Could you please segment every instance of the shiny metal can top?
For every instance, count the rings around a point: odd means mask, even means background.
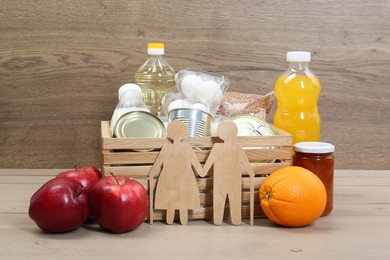
[[[239,115],[241,116],[236,116],[231,118],[232,121],[236,123],[238,130],[238,136],[269,136],[276,135],[275,131],[272,128],[267,122],[257,117],[246,115]]]
[[[166,129],[164,124],[159,118],[152,114],[148,112],[144,111],[131,111],[121,116],[118,120],[114,128],[114,133],[116,137],[121,138],[136,138],[159,137],[166,137]]]

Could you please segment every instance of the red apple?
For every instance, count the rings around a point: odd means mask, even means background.
[[[88,198],[93,187],[100,178],[101,180],[102,176],[100,170],[93,166],[84,166],[86,167],[79,168],[75,167],[75,169],[59,173],[56,177],[64,177],[72,179],[82,184],[85,188]]]
[[[85,189],[79,182],[66,178],[54,178],[45,183],[43,186],[34,193],[30,200],[29,213],[30,218],[35,221],[39,228],[47,232],[57,233],[70,231],[78,227],[88,218],[89,212],[89,204]]]
[[[138,227],[146,218],[148,211],[148,197],[144,187],[138,182],[125,176],[105,176],[96,183],[91,193],[90,200],[90,205],[98,224],[104,229],[112,232],[113,233],[121,233],[130,231]]]

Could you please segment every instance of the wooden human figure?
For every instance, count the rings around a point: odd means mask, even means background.
[[[190,144],[181,141],[187,136],[187,127],[183,122],[175,120],[168,125],[167,130],[167,135],[173,142],[163,146],[149,174],[150,186],[150,223],[153,223],[153,204],[154,176],[160,173],[157,183],[154,206],[155,209],[166,209],[166,220],[167,224],[172,224],[174,219],[175,211],[178,208],[180,216],[180,224],[185,225],[188,221],[188,209],[195,209],[200,208],[200,196],[196,178],[194,172],[200,176],[204,176],[202,168]]]
[[[203,168],[206,175],[214,164],[213,203],[213,212],[214,224],[218,225],[222,224],[226,199],[229,198],[231,220],[232,224],[237,225],[241,223],[242,186],[242,178],[241,163],[250,176],[250,224],[253,225],[254,195],[254,178],[255,174],[241,145],[234,141],[238,132],[236,124],[231,121],[222,121],[217,128],[217,136],[225,142],[221,143],[215,143]]]

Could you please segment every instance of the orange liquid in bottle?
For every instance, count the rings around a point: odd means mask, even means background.
[[[308,62],[289,62],[289,69],[277,79],[274,90],[278,105],[274,117],[274,125],[279,128],[291,134],[293,143],[308,141],[320,141],[320,115],[318,109],[318,100],[321,89],[320,83],[317,77],[308,70]]]

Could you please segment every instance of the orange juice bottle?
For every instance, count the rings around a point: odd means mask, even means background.
[[[321,89],[320,83],[317,77],[309,70],[308,65],[311,58],[310,52],[293,51],[287,53],[288,68],[277,80],[275,84],[274,90],[277,101],[277,108],[274,117],[274,125],[279,128],[291,134],[293,144],[306,141],[320,141],[320,115],[318,109],[318,100]]]

